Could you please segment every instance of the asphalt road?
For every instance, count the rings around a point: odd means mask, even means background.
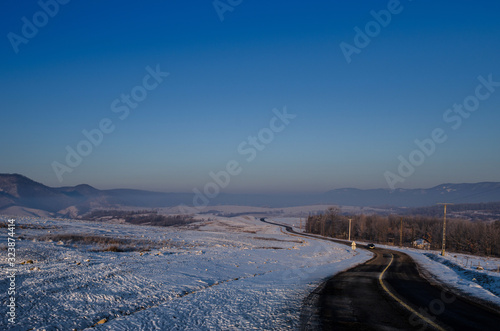
[[[431,284],[425,279],[420,276],[415,263],[407,254],[387,249],[376,248],[371,250],[375,255],[372,259],[347,271],[340,273],[329,279],[318,290],[319,298],[317,302],[321,326],[321,330],[500,330],[500,314],[496,307],[485,307],[467,298],[450,292],[443,288]],[[285,227],[287,231],[297,234],[291,227],[263,220],[265,222]],[[335,241],[344,244],[345,242],[325,238],[325,240]]]

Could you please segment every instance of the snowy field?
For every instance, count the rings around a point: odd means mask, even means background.
[[[157,227],[34,218],[16,218],[17,255],[16,260],[16,324],[10,324],[6,318],[9,282],[7,278],[7,228],[0,228],[0,285],[1,313],[0,329],[4,330],[80,330],[85,329],[108,330],[259,330],[263,329],[286,330],[298,328],[302,301],[326,277],[367,260],[371,257],[371,253],[324,241],[288,235],[275,226],[263,223],[253,217],[219,218],[210,222],[194,223],[184,227]]]

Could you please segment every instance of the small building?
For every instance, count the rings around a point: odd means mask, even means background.
[[[429,250],[431,245],[430,244],[427,240],[423,239],[418,239],[414,241],[413,240],[412,245],[415,249],[416,248],[422,249]]]

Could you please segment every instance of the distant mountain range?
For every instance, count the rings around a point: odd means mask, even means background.
[[[166,193],[127,189],[99,190],[89,185],[84,184],[72,187],[49,187],[18,174],[0,174],[0,214],[14,215],[60,216],[75,217],[94,209],[110,209],[127,207],[142,208],[152,208],[171,207],[180,205],[193,206],[194,193]],[[373,189],[365,190],[349,188],[339,189],[317,194],[220,194],[215,198],[210,200],[210,205],[234,205],[268,207],[283,207],[320,204],[327,204],[345,206],[388,207],[417,207],[433,205],[439,202],[464,203],[493,202],[500,201],[500,182],[482,182],[463,184],[444,184],[426,189],[397,189],[392,191],[388,189]]]

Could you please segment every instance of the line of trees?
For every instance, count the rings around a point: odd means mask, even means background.
[[[108,221],[121,219],[128,223],[139,225],[167,226],[184,225],[196,222],[196,221],[191,215],[165,215],[159,214],[157,210],[140,210],[136,211],[114,210],[96,210],[87,214],[84,218],[93,221]]]
[[[348,219],[352,219],[351,232],[351,240],[359,240],[391,245],[399,245],[402,225],[402,246],[411,246],[413,241],[424,238],[430,245],[430,249],[440,249],[442,244],[443,219],[423,216],[393,215],[386,216],[376,215],[342,215],[337,207],[331,207],[323,213],[309,216],[306,222],[306,232],[342,239],[348,239],[349,231],[349,223]],[[490,222],[476,222],[448,218],[446,229],[446,249],[450,251],[480,255],[495,256],[500,256],[500,221]]]

